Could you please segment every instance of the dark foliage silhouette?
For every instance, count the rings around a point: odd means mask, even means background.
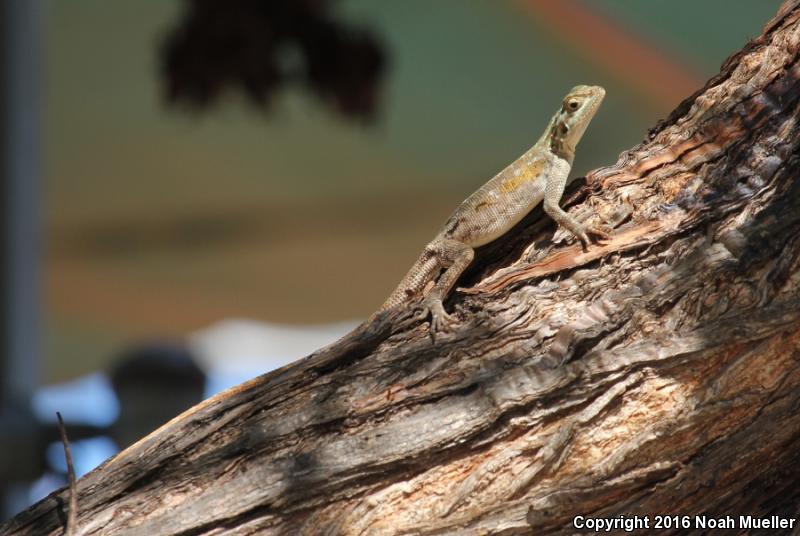
[[[242,92],[254,106],[267,110],[275,94],[285,86],[292,85],[308,88],[330,107],[348,118],[366,121],[374,120],[378,109],[381,83],[386,67],[386,53],[380,40],[368,30],[347,25],[335,17],[331,0],[188,0],[178,24],[168,33],[161,50],[161,65],[167,103],[202,110],[214,105],[226,91]]]

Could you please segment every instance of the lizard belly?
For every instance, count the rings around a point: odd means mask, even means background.
[[[513,191],[504,186],[500,175],[496,181],[491,181],[468,198],[450,219],[445,227],[445,236],[473,247],[485,245],[503,235],[526,216],[534,207],[542,201],[544,194],[544,188],[541,180],[530,180],[514,185]]]

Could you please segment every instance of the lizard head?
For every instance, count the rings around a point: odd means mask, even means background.
[[[598,109],[605,95],[605,90],[599,86],[578,85],[571,89],[569,93],[564,97],[561,107],[554,117],[551,123],[550,138],[551,149],[558,154],[562,154],[569,158],[573,156],[577,145]]]

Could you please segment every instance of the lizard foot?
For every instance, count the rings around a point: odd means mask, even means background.
[[[582,243],[584,250],[593,242],[589,237],[591,235],[599,237],[600,241],[609,240],[611,239],[611,234],[595,226],[582,226],[575,233]]]
[[[430,297],[425,299],[425,308],[430,314],[430,334],[431,338],[435,343],[436,335],[444,333],[449,333],[454,329],[456,322],[451,316],[446,313],[440,299],[434,297]]]

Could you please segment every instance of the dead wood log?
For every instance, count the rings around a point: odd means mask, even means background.
[[[800,507],[800,172],[798,109],[800,102],[800,1],[788,2],[758,37],[728,60],[719,74],[651,131],[644,143],[622,154],[616,164],[593,172],[571,193],[570,210],[580,216],[589,204],[616,228],[613,240],[585,251],[563,238],[538,209],[507,236],[484,249],[447,304],[462,323],[458,332],[433,342],[412,308],[389,312],[307,359],[223,393],[185,413],[81,479],[78,484],[78,534],[175,535],[226,534],[322,535],[411,534],[571,534],[573,516],[610,517],[623,515],[798,516]],[[1,535],[61,535],[66,492],[60,490],[2,526]],[[702,533],[696,528],[676,527],[659,533]]]

